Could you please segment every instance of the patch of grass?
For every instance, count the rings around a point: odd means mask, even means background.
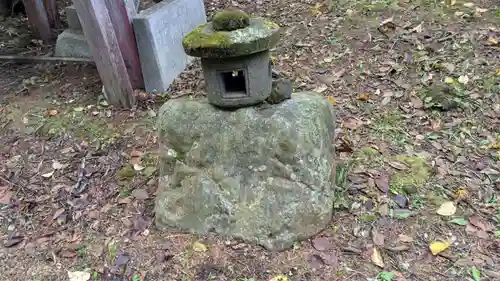
[[[399,147],[403,146],[407,143],[409,139],[409,135],[404,129],[405,126],[403,118],[396,112],[387,112],[384,115],[374,120],[374,121],[371,125],[371,127],[377,137],[383,141],[387,141],[394,145]]]
[[[107,146],[115,143],[119,136],[118,130],[105,120],[98,119],[98,117],[92,117],[83,110],[77,110],[70,108],[62,110],[51,117],[48,109],[39,107],[30,108],[27,112],[23,113],[19,107],[13,106],[8,106],[1,109],[7,113],[1,114],[0,121],[0,127],[9,125],[13,128],[21,131],[27,134],[38,134],[43,136],[55,138],[65,136],[69,136],[87,141],[90,143],[98,142],[103,146]]]
[[[348,208],[348,204],[346,196],[346,190],[345,188],[347,180],[348,172],[350,168],[351,165],[352,164],[348,163],[344,165],[340,165],[336,167],[335,186],[335,198],[333,204],[334,209]]]

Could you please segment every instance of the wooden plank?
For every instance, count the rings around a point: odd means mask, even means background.
[[[133,1],[123,0],[106,0],[105,2],[108,9],[111,20],[113,24],[118,43],[126,66],[133,89],[144,89],[144,81],[139,56],[135,35],[132,24],[131,11],[135,10],[134,3]],[[131,7],[127,7],[127,5],[131,5]]]
[[[43,0],[22,0],[27,14],[28,20],[32,27],[38,35],[45,43],[49,43],[52,41],[52,37],[51,30],[46,10],[44,5]]]
[[[125,63],[120,50],[119,45],[108,10],[104,1],[100,0],[74,0],[74,4],[81,22],[84,33],[89,44],[90,49],[106,93],[106,97],[109,103],[118,107],[132,108],[135,104],[135,99]]]
[[[88,58],[83,58],[61,57],[57,57],[35,56],[29,56],[7,55],[0,55],[0,61],[4,61],[16,63],[20,64],[27,63],[42,63],[46,62],[57,63],[69,63],[86,64],[90,64],[94,65],[95,64],[93,60]]]
[[[57,5],[56,0],[44,0],[44,5],[47,12],[47,15],[50,26],[54,28],[59,28],[60,26],[60,18]]]

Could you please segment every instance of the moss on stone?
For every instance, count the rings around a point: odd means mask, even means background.
[[[393,186],[397,186],[402,188],[405,190],[410,187],[418,189],[428,182],[430,175],[430,169],[424,158],[417,156],[397,155],[394,160],[401,162],[405,164],[409,167],[409,169],[396,172],[391,178],[390,184]]]
[[[214,30],[219,31],[230,31],[247,27],[250,23],[250,16],[245,12],[238,9],[233,8],[229,8],[224,10],[217,13],[214,17],[212,21],[213,26]]]
[[[182,43],[184,48],[188,50],[193,50],[205,48],[214,48],[212,47],[222,48],[226,47],[230,44],[230,40],[224,32],[216,32],[213,34],[207,34],[202,32],[203,28],[207,25],[203,24],[193,30],[185,36]]]

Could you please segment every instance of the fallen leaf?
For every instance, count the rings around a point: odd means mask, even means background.
[[[4,242],[4,246],[7,248],[12,247],[16,245],[17,245],[24,240],[24,237],[20,236],[14,236]]]
[[[73,109],[75,112],[82,112],[84,109],[84,107],[77,107]]]
[[[327,99],[334,104],[337,104],[337,102],[333,97],[329,96],[328,95]]]
[[[474,7],[476,5],[472,2],[466,2],[468,3],[464,3],[463,6],[470,8]]]
[[[57,210],[56,211],[53,216],[52,219],[53,220],[55,220],[65,212],[65,209],[63,208],[61,208]]]
[[[314,89],[313,90],[314,92],[321,93],[328,89],[328,86],[324,84],[322,84],[320,85]]]
[[[474,265],[471,269],[471,274],[475,281],[480,281],[480,272]]]
[[[394,197],[394,202],[401,208],[405,208],[407,207],[409,202],[407,198],[405,196],[398,194]]]
[[[436,242],[432,242],[429,247],[433,255],[436,255],[442,252],[447,249],[450,245],[450,243],[449,242],[435,241]]]
[[[358,95],[357,99],[361,101],[368,101],[370,99],[370,95],[366,93],[362,93]]]
[[[467,223],[467,219],[463,218],[456,218],[450,221],[452,222],[452,223],[463,226],[467,225],[468,221]]]
[[[77,253],[78,252],[74,249],[65,248],[60,251],[59,255],[64,258],[72,258],[76,257]]]
[[[343,123],[343,127],[345,127],[352,130],[355,130],[362,126],[365,123],[359,119],[352,117],[348,117]]]
[[[389,179],[388,175],[382,175],[376,178],[375,179],[375,184],[378,189],[382,192],[387,193],[389,189]]]
[[[134,170],[137,171],[141,171],[145,169],[146,168],[137,163],[136,162],[133,166]]]
[[[52,177],[55,172],[55,170],[52,171],[47,173],[42,174],[41,176],[44,178],[48,178]]]
[[[134,189],[131,194],[134,197],[138,200],[145,200],[149,198],[149,194],[148,194],[147,190],[143,189]]]
[[[52,164],[52,168],[55,170],[58,170],[63,168],[63,165],[60,163],[56,161],[55,160]]]
[[[444,83],[450,84],[454,83],[454,79],[451,77],[446,77],[444,81],[446,82]]]
[[[69,281],[86,281],[90,280],[91,274],[88,272],[82,272],[78,271],[72,272],[68,271]]]
[[[315,238],[312,240],[312,244],[315,249],[319,251],[323,251],[331,249],[332,246],[328,239],[323,237],[317,237],[319,238]]]
[[[193,243],[193,250],[196,252],[206,252],[208,250],[206,245],[205,245],[202,243],[198,241],[197,241]]]
[[[492,44],[494,45],[498,45],[499,43],[498,39],[494,37],[489,37],[487,41]]]
[[[338,256],[336,253],[331,253],[333,254],[329,254],[323,255],[321,256],[323,260],[323,262],[327,265],[331,266],[336,267],[339,265],[339,261]]]
[[[378,232],[376,228],[372,228],[372,238],[375,245],[379,246],[383,246],[384,244],[385,236]]]
[[[414,241],[415,240],[411,237],[403,234],[401,234],[398,236],[399,240],[399,241],[407,243],[410,243]]]
[[[487,231],[488,230],[486,226],[478,216],[472,216],[470,217],[469,218],[469,222],[474,226],[483,231]]]
[[[440,215],[445,216],[450,216],[454,215],[456,211],[456,207],[453,201],[447,201],[442,204],[436,212]]]
[[[458,78],[458,82],[465,85],[466,84],[470,81],[469,80],[468,76],[461,76]]]
[[[53,110],[49,110],[48,115],[50,116],[54,116],[58,114],[58,111],[54,109]]]
[[[405,245],[401,245],[397,246],[385,247],[385,249],[393,252],[400,252],[409,250],[409,246]]]
[[[8,190],[8,188],[7,186],[3,186],[1,187],[0,188],[0,204],[6,205],[10,204],[10,201],[12,197],[12,191]]]
[[[278,275],[274,277],[269,281],[288,281],[288,278],[286,276],[280,275]]]
[[[309,261],[312,267],[318,269],[323,267],[324,263],[323,259],[318,255],[314,254],[309,257]]]
[[[405,209],[395,209],[393,215],[398,218],[403,219],[410,217],[411,213],[409,210]]]
[[[392,161],[388,163],[390,166],[396,169],[401,170],[407,170],[408,168],[409,167],[405,164],[400,162],[394,161]]]
[[[382,257],[379,251],[376,247],[373,247],[371,258],[372,262],[376,265],[382,268],[384,268],[384,262]]]

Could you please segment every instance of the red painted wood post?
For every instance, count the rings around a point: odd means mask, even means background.
[[[112,22],[114,27],[115,32],[125,64],[126,65],[130,80],[133,89],[144,89],[144,81],[139,56],[135,35],[132,24],[132,19],[128,12],[127,7],[126,0],[106,0],[105,2]],[[133,1],[129,1],[129,4],[134,5]]]
[[[50,25],[46,10],[44,5],[43,0],[22,0],[27,14],[28,20],[32,27],[41,39],[46,43],[52,42],[52,37]]]
[[[47,15],[50,26],[54,28],[59,28],[60,26],[60,19],[57,6],[56,0],[44,0],[44,5],[47,12]]]
[[[123,57],[120,51],[119,45],[105,1],[101,0],[74,0],[74,5],[78,14],[82,27],[103,84],[106,94],[106,98],[110,104],[119,107],[132,108],[135,104],[135,98]]]

